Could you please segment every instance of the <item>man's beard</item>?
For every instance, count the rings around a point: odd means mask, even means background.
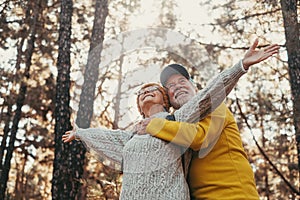
[[[186,103],[191,99],[191,96],[189,95],[182,95],[173,102],[172,101],[172,106],[176,109],[178,109]]]

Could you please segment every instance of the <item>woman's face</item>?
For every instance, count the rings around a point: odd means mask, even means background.
[[[145,111],[145,109],[150,109],[151,107],[151,106],[159,104],[159,105],[163,105],[163,96],[161,92],[159,91],[157,86],[151,86],[144,88],[139,91],[138,94],[138,103],[142,111]]]

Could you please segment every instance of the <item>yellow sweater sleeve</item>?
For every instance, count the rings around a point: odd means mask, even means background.
[[[198,123],[190,123],[173,121],[169,121],[165,119],[157,118],[152,119],[148,125],[146,129],[147,133],[151,134],[153,136],[185,147],[189,147],[196,151],[200,150],[201,148],[205,148],[218,139],[224,127],[226,114],[226,107],[220,105],[216,110],[209,115]]]

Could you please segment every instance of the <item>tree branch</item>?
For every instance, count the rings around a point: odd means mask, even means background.
[[[250,48],[248,47],[235,47],[222,45],[216,44],[210,44],[202,42],[197,42],[201,45],[208,46],[205,48],[214,48],[227,49],[242,50],[247,50]],[[260,45],[256,47],[258,48],[263,48],[269,46],[269,44],[264,44],[266,45]],[[281,47],[285,47],[285,43],[284,45],[278,45]]]
[[[259,144],[255,137],[249,124],[247,118],[243,112],[242,111],[241,107],[239,103],[239,100],[236,96],[236,101],[238,109],[242,118],[245,122],[246,125],[250,131],[254,141],[260,152],[263,156],[273,168],[291,190],[298,195],[300,195],[300,192],[293,186],[292,185],[284,176],[279,170],[273,163],[268,156],[264,151],[260,145]]]
[[[241,20],[246,20],[250,18],[261,16],[269,14],[273,14],[273,13],[281,11],[281,9],[279,8],[274,10],[273,10],[260,13],[256,13],[251,15],[244,16],[243,18],[239,18],[223,21],[218,21],[218,23],[209,23],[208,25],[214,26],[218,26],[224,24],[229,25],[227,24],[235,23]]]

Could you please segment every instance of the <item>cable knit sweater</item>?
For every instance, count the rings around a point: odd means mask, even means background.
[[[150,135],[134,135],[131,131],[117,130],[108,130],[104,128],[91,128],[87,129],[78,129],[75,134],[85,145],[89,151],[93,152],[96,156],[102,160],[106,158],[110,160],[116,166],[123,166],[123,176],[122,189],[120,199],[125,200],[151,200],[155,199],[166,200],[189,200],[190,198],[187,183],[184,174],[186,175],[187,166],[182,166],[181,156],[183,151],[182,147],[177,146],[174,144],[165,142]],[[240,62],[231,68],[225,70],[217,76],[202,90],[192,99],[178,110],[174,112],[175,117],[177,121],[196,122],[203,118],[221,104],[222,102],[235,85],[239,78],[246,72],[243,68]],[[164,118],[169,114],[165,112],[155,114],[155,117]]]

